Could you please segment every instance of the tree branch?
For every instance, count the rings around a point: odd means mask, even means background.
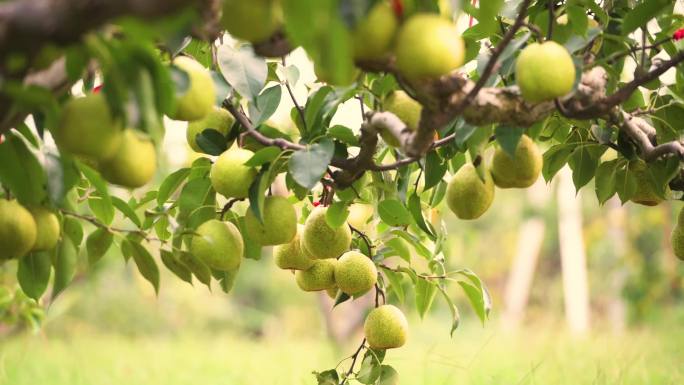
[[[623,111],[620,112],[623,121],[622,128],[627,135],[632,138],[640,149],[644,160],[648,162],[658,159],[660,157],[670,155],[678,156],[680,159],[684,159],[684,143],[681,141],[673,141],[658,145],[654,145],[653,127],[648,124],[644,119],[637,117]]]

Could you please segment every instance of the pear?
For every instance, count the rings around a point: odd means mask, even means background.
[[[532,139],[525,135],[520,138],[512,158],[508,152],[498,147],[494,154],[491,168],[491,172],[495,185],[501,188],[525,188],[534,184],[539,177],[542,168],[543,160],[542,155],[537,146]]]
[[[494,194],[494,184],[491,176],[489,172],[485,172],[484,182],[480,177],[476,169],[472,164],[468,163],[460,168],[450,181],[447,187],[446,197],[447,203],[452,212],[459,218],[468,220],[478,218],[487,211],[493,202]]]
[[[297,216],[293,205],[285,198],[281,196],[270,196],[265,198],[262,213],[262,220],[261,223],[250,208],[245,215],[245,225],[251,239],[262,245],[276,245],[285,244],[291,241],[295,237],[297,230]]]
[[[387,56],[390,52],[393,40],[397,30],[399,22],[390,4],[386,1],[380,1],[373,6],[365,17],[357,23],[352,32],[353,46],[353,55],[355,60],[360,61],[373,61],[380,60]]]
[[[234,37],[254,43],[259,43],[267,41],[282,25],[283,18],[280,0],[254,0],[250,1],[240,0],[224,0],[221,23],[226,30]]]
[[[213,219],[204,223],[197,228],[196,233],[192,238],[190,247],[190,251],[194,256],[202,261],[208,266],[217,270],[226,271],[236,270],[240,265],[244,249],[243,239],[239,231],[235,225],[231,223]]]
[[[408,129],[415,132],[418,128],[422,110],[422,105],[413,99],[404,91],[393,91],[387,98],[384,103],[384,107],[386,111],[394,113],[403,123],[405,123]],[[386,130],[381,130],[380,134],[385,142],[390,146],[394,147],[398,147],[402,144],[391,133]]]
[[[36,206],[29,209],[36,225],[36,239],[31,251],[48,251],[53,249],[58,243],[61,232],[60,222],[56,214],[47,208]]]
[[[175,120],[192,121],[201,119],[211,112],[214,107],[216,100],[216,89],[210,73],[203,65],[191,58],[186,56],[179,56],[173,61],[173,65],[185,72],[188,77],[187,87],[181,95],[177,96],[175,110],[168,116]]]
[[[673,229],[671,237],[671,243],[673,251],[676,257],[683,261],[684,261],[684,208],[679,213],[677,222]]]
[[[336,258],[349,249],[351,242],[351,231],[346,223],[336,228],[331,228],[327,223],[325,219],[327,208],[321,207],[316,207],[310,214],[306,221],[302,239],[304,247],[309,254],[317,259]]]
[[[655,206],[661,203],[664,199],[657,191],[653,177],[648,168],[647,164],[644,161],[636,160],[629,163],[629,172],[633,173],[636,180],[636,190],[634,194],[630,199],[632,202],[647,206]],[[665,191],[666,195],[669,195],[670,191],[669,186],[666,186]]]
[[[374,213],[374,206],[370,204],[360,203],[354,203],[349,206],[349,214],[347,218],[347,222],[352,226],[360,231],[365,232],[369,232],[369,221],[372,217]]]
[[[318,291],[327,290],[335,287],[335,276],[334,278],[335,266],[338,260],[332,259],[322,259],[313,261],[313,265],[308,270],[300,270],[295,273],[298,286],[305,291]]]
[[[217,192],[227,198],[243,198],[247,197],[249,188],[256,176],[257,172],[254,168],[244,165],[254,154],[253,152],[236,147],[232,147],[220,155],[212,166],[210,173],[210,177],[212,185]]]
[[[115,120],[103,95],[97,92],[84,97],[71,99],[64,105],[59,122],[51,132],[59,148],[74,155],[79,155],[97,161],[111,156],[119,147],[123,137],[122,132],[123,128],[119,122]]]
[[[141,187],[151,181],[155,174],[157,165],[156,164],[157,159],[155,146],[149,138],[141,132],[132,129],[128,129],[124,131],[122,143],[117,151],[109,158],[99,163],[98,168],[103,177],[111,183],[126,187],[133,188]]]
[[[575,81],[576,70],[572,58],[566,48],[553,41],[548,41],[541,44],[535,43],[528,45],[520,54],[516,63],[516,80],[524,99],[531,103],[537,103],[561,97],[571,92]]]
[[[339,289],[343,292],[351,296],[357,296],[365,293],[371,289],[377,283],[377,268],[370,258],[357,251],[350,251],[343,254],[339,259],[335,267],[335,281]]]
[[[398,33],[395,52],[397,68],[401,74],[411,82],[433,79],[447,74],[462,65],[465,57],[465,45],[456,27],[451,21],[436,14],[418,13],[409,18],[403,25]]]
[[[303,231],[303,226],[297,226],[297,232],[292,240],[288,243],[275,246],[273,250],[273,254],[276,265],[281,269],[298,270],[307,270],[313,265],[314,261],[307,256],[301,247],[301,234]]]
[[[196,139],[205,129],[213,129],[219,132],[225,137],[227,137],[235,121],[232,115],[224,109],[216,107],[213,107],[211,111],[202,119],[190,122],[187,127],[186,138],[189,145],[195,152],[202,153],[203,151],[197,143]],[[228,147],[230,147],[232,143],[228,143]]]
[[[0,260],[5,259],[19,258],[25,256],[33,247],[37,238],[37,227],[34,219],[30,212],[16,201],[12,200],[0,199]]]
[[[338,294],[339,290],[336,286],[333,286],[333,287],[326,289],[326,292],[329,297],[334,300],[336,299]]]
[[[372,310],[368,315],[365,322],[364,327],[365,336],[370,347],[374,349],[386,349],[397,348],[403,346],[407,340],[408,330],[408,323],[403,313],[396,307],[392,305],[383,305]]]

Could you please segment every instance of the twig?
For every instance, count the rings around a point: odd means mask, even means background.
[[[346,374],[344,379],[343,380],[340,385],[344,385],[348,380],[350,375],[353,374],[353,371],[358,358],[358,357],[365,346],[366,340],[365,338],[364,338],[358,348],[352,356],[352,361],[351,365]]]
[[[166,241],[155,237],[150,237],[145,231],[138,229],[126,229],[109,226],[103,223],[96,218],[92,216],[84,215],[69,211],[68,210],[60,209],[60,212],[64,215],[69,216],[83,220],[88,222],[111,233],[115,232],[124,233],[135,234],[140,236],[144,239],[149,242],[154,241],[162,243],[166,243]]]
[[[232,198],[225,204],[219,214],[220,214],[220,219],[224,221],[225,214],[231,209],[233,205],[239,201],[243,201],[247,198]]]
[[[308,131],[307,123],[306,121],[304,112],[304,108],[300,106],[294,94],[288,79],[286,77],[284,84],[298,112],[301,121],[304,128],[307,133]],[[286,59],[284,55],[282,58],[282,63],[283,67],[286,67]]]

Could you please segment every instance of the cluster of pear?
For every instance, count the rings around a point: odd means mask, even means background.
[[[33,206],[27,209],[15,200],[0,199],[0,261],[15,258],[20,258],[33,251],[50,251],[58,244],[61,232],[60,222],[56,214],[47,208],[39,206]]]
[[[56,142],[61,151],[65,151],[78,157],[85,163],[95,167],[108,182],[130,188],[142,187],[152,179],[156,171],[156,152],[154,144],[146,135],[139,131],[124,127],[118,119],[114,118],[103,95],[99,93],[93,93],[82,97],[70,99],[64,106],[59,124],[54,127],[51,131]]]
[[[523,134],[518,143],[513,156],[501,148],[496,149],[493,156],[490,170],[483,166],[479,171],[471,162],[462,166],[453,176],[448,184],[446,198],[449,208],[461,219],[477,219],[487,211],[493,202],[496,186],[500,188],[525,188],[531,186],[538,179],[541,172],[543,161],[541,152],[531,138]]]

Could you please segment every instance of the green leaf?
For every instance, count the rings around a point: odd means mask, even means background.
[[[428,311],[431,307],[434,300],[436,294],[437,288],[436,284],[428,280],[424,279],[418,279],[415,288],[416,303],[416,307],[421,318],[423,318]]]
[[[384,255],[388,255],[386,256],[396,255],[398,256],[410,264],[411,253],[407,244],[403,239],[398,237],[394,237],[384,241],[384,245],[389,248],[389,252]]]
[[[642,0],[639,4],[632,8],[625,16],[622,24],[621,31],[624,36],[632,32],[638,28],[647,24],[651,20],[667,8],[667,7],[672,5],[672,0]]]
[[[408,208],[415,222],[421,230],[427,234],[433,240],[435,236],[433,231],[429,224],[425,222],[425,220],[423,216],[421,200],[417,194],[414,193],[409,196],[408,201]]]
[[[544,153],[543,158],[542,175],[548,183],[568,161],[573,152],[574,146],[566,144],[559,144],[552,147]]]
[[[446,291],[442,286],[438,286],[438,288],[448,306],[452,316],[452,323],[450,332],[450,336],[453,337],[453,334],[460,325],[460,314],[456,306]]]
[[[63,238],[56,252],[53,263],[55,272],[52,295],[52,299],[55,299],[72,281],[76,271],[78,253],[76,248],[69,238]]]
[[[77,162],[78,167],[86,178],[95,189],[97,193],[92,193],[88,200],[88,203],[96,216],[104,223],[110,225],[114,218],[114,207],[105,182],[101,177],[97,171],[86,165],[80,162]]]
[[[196,135],[196,143],[203,153],[211,155],[217,156],[221,154],[227,150],[228,145],[228,141],[226,137],[220,132],[212,128],[203,129],[202,132]]]
[[[88,255],[88,263],[92,266],[102,258],[110,248],[113,241],[113,234],[107,230],[102,228],[98,228],[89,235],[86,241],[86,248]]]
[[[138,216],[132,208],[124,201],[118,197],[112,196],[111,199],[113,204],[122,214],[133,222],[138,228],[142,227],[142,224]]]
[[[595,179],[595,188],[597,197],[600,204],[604,204],[609,199],[616,193],[616,174],[618,165],[617,160],[612,160],[610,161],[604,162],[597,168]]]
[[[366,352],[361,363],[358,373],[356,376],[356,380],[363,384],[368,384],[366,385],[374,384],[380,376],[380,365],[377,359],[375,359],[372,353]]]
[[[638,186],[638,182],[634,173],[629,171],[625,164],[624,167],[619,168],[616,173],[616,189],[618,196],[623,204],[628,201],[633,197],[637,190]]]
[[[341,142],[347,144],[351,146],[358,146],[358,139],[354,133],[351,129],[345,126],[340,125],[336,125],[328,128],[328,133],[332,138],[336,139]]]
[[[211,288],[210,284],[211,280],[211,271],[209,267],[200,260],[190,253],[184,251],[180,251],[178,256],[181,263],[185,265],[201,283],[205,284],[209,288]]]
[[[134,261],[140,273],[147,281],[151,283],[157,295],[159,291],[160,274],[159,269],[154,259],[148,251],[141,244],[129,239],[125,241],[129,246]]]
[[[518,143],[524,132],[524,128],[499,125],[495,127],[495,135],[497,141],[501,147],[510,157],[514,157],[515,153]]]
[[[427,154],[425,164],[425,178],[424,191],[428,190],[438,184],[443,178],[446,173],[448,167],[447,162],[442,159],[437,153],[436,151],[432,151]]]
[[[418,238],[411,234],[405,231],[401,230],[392,230],[391,233],[400,237],[409,242],[420,255],[427,260],[431,260],[434,254],[422,244]]]
[[[404,303],[405,299],[405,294],[404,289],[402,284],[403,276],[402,274],[393,271],[388,269],[384,269],[385,274],[388,279],[390,283],[389,287],[395,294],[400,303]]]
[[[399,375],[395,369],[391,366],[387,365],[382,365],[380,369],[380,375],[378,380],[376,384],[379,385],[395,385],[399,383]]]
[[[217,54],[218,65],[222,75],[229,84],[242,96],[249,99],[255,99],[265,85],[268,72],[267,64],[262,58],[255,55],[250,46],[243,46],[239,49],[235,49],[228,45],[222,45],[218,47]]]
[[[382,201],[378,205],[378,213],[382,221],[391,226],[407,226],[412,222],[412,218],[411,214],[401,201],[394,199],[387,199]]]
[[[326,222],[329,226],[333,228],[337,228],[345,224],[349,213],[348,202],[338,201],[329,206],[326,212]]]
[[[76,247],[80,246],[83,239],[84,234],[83,227],[80,221],[74,218],[68,216],[63,218],[62,229],[64,235],[69,238]]]
[[[51,269],[51,262],[49,253],[45,252],[34,252],[19,259],[17,274],[17,280],[24,293],[31,298],[38,301],[47,288],[49,278]]]
[[[219,284],[223,292],[227,294],[231,291],[235,283],[238,274],[238,270],[233,270],[229,271],[214,271],[215,273],[214,275],[219,282]]]
[[[273,162],[282,152],[281,148],[270,146],[261,149],[255,152],[255,154],[243,165],[250,167],[258,167],[264,165],[264,164]]]
[[[590,181],[594,176],[599,164],[601,154],[606,150],[602,145],[585,145],[576,149],[571,156],[568,163],[573,172],[572,178],[576,189],[578,191]]]
[[[80,180],[80,174],[75,164],[71,158],[63,156],[59,156],[51,151],[47,151],[44,156],[43,167],[46,173],[47,191],[51,202],[55,205],[61,205],[68,191],[72,189]]]
[[[160,255],[162,263],[166,266],[166,268],[179,278],[184,281],[192,284],[192,273],[189,268],[184,265],[174,254],[167,250],[161,249],[160,251]]]
[[[491,298],[488,292],[482,283],[479,277],[469,270],[461,270],[458,272],[469,280],[467,281],[458,281],[459,285],[463,288],[473,308],[483,324],[488,318],[492,305]]]
[[[332,141],[326,139],[310,146],[304,150],[295,152],[290,159],[288,164],[290,173],[295,181],[301,186],[308,189],[312,189],[323,176],[327,170],[334,153],[334,145]]]
[[[263,167],[261,169],[248,189],[249,205],[250,210],[259,221],[263,223],[262,212],[264,205],[265,197],[264,193],[270,184],[269,171],[269,167]]]
[[[339,375],[335,369],[331,369],[323,372],[316,372],[312,373],[316,376],[317,384],[320,385],[339,385]]]
[[[0,183],[11,191],[20,203],[25,204],[38,204],[42,202],[46,196],[46,191],[44,187],[46,183],[46,178],[44,170],[33,152],[29,149],[24,141],[16,131],[11,131],[4,134],[5,140],[0,146]]]
[[[255,102],[249,103],[249,112],[251,121],[255,127],[260,125],[270,118],[277,109],[280,103],[282,95],[282,87],[279,85],[275,85],[265,90],[257,97]]]
[[[158,205],[161,206],[167,202],[170,197],[179,187],[188,176],[191,170],[188,168],[182,168],[167,176],[161,184],[158,191],[157,198]]]

